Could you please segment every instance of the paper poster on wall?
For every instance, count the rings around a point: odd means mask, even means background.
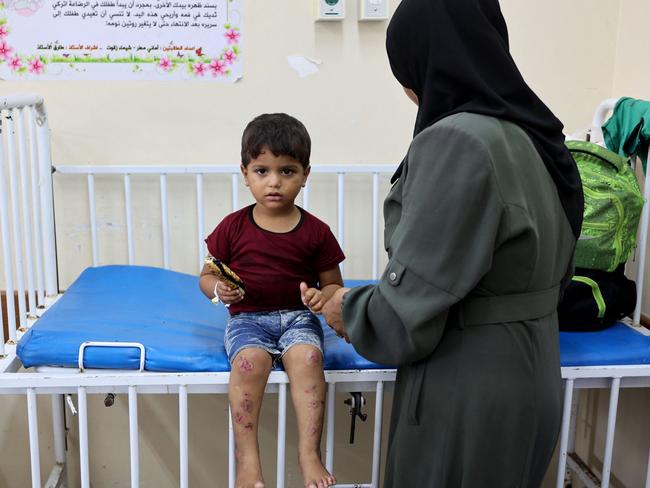
[[[175,1],[155,0],[141,1],[125,0],[0,0],[0,78],[7,80],[187,80],[233,82],[242,77],[242,0]]]

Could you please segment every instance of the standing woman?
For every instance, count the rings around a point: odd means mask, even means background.
[[[561,417],[561,385],[556,307],[561,293],[571,276],[574,246],[581,227],[583,202],[578,170],[563,143],[562,124],[525,83],[509,52],[507,29],[497,0],[402,0],[387,30],[387,50],[393,73],[418,108],[413,141],[393,179],[394,184],[385,201],[385,245],[390,259],[378,285],[339,290],[323,309],[328,324],[350,340],[359,353],[376,362],[398,366],[384,487],[477,488],[539,487],[557,441]]]

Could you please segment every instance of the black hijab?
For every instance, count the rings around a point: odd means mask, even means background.
[[[454,113],[467,112],[489,115],[516,123],[527,133],[535,145],[557,188],[558,194],[575,236],[579,236],[583,212],[583,201],[581,181],[575,162],[564,145],[563,125],[527,85],[510,54],[507,28],[497,0],[402,0],[388,27],[386,45],[392,71],[402,86],[412,89],[418,97],[419,103],[414,135],[441,119]],[[401,172],[401,164],[393,178],[397,178]]]

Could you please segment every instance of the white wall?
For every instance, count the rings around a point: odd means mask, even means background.
[[[356,0],[348,0],[348,18],[342,23],[314,23],[311,0],[244,0],[244,78],[234,85],[162,82],[2,82],[0,95],[29,91],[43,94],[50,114],[53,158],[56,164],[169,164],[238,163],[241,130],[250,119],[261,112],[284,111],[301,118],[313,136],[313,165],[340,163],[398,163],[409,144],[415,111],[390,73],[384,50],[385,23],[357,23]],[[502,7],[510,28],[511,51],[529,83],[564,122],[568,133],[587,126],[598,101],[621,93],[649,99],[649,66],[642,66],[647,47],[638,33],[650,13],[648,5],[642,0],[563,1],[559,0],[502,0]],[[144,399],[141,406],[141,433],[143,486],[175,486],[177,477],[176,405],[173,397]],[[91,260],[85,185],[83,178],[55,178],[61,287],[66,287]],[[129,486],[125,472],[124,439],[117,436],[126,428],[126,415],[121,400],[110,411],[104,408],[99,397],[91,403],[91,444],[102,454],[92,456],[94,486]],[[204,433],[203,422],[223,423],[226,408],[223,399],[203,397],[190,400],[194,425],[192,447],[199,461],[192,465],[193,486],[212,486],[219,467],[224,465],[224,451],[214,447],[214,439],[225,435],[223,428],[210,425]],[[28,459],[23,448],[15,447],[7,435],[24,416],[21,400],[3,401],[0,422],[0,484],[9,488],[26,486]],[[195,232],[194,224],[185,220],[186,207],[195,205],[191,183],[181,179],[169,183],[174,195],[170,210],[173,225],[172,266],[193,273],[197,257],[194,244],[189,249],[184,237]],[[124,222],[121,191],[107,190],[108,180],[98,180],[98,210],[104,211],[100,237],[117,241],[100,249],[102,262],[125,261]],[[145,264],[161,264],[160,251],[148,249],[160,236],[159,222],[147,214],[157,212],[157,192],[144,180],[136,184],[147,193],[136,202],[137,260]],[[363,446],[345,450],[345,423],[339,436],[340,474],[357,474]],[[229,208],[218,194],[222,186],[216,181],[208,184],[206,227],[213,225]],[[322,60],[318,74],[302,79],[287,65],[287,55],[302,54]],[[333,227],[336,223],[326,202],[314,202],[315,207]],[[262,429],[272,432],[273,397]],[[75,426],[71,425],[71,459],[76,459]],[[295,464],[288,465],[288,479],[299,480]],[[351,269],[351,277],[368,276],[366,268]],[[50,446],[47,430],[43,429],[42,446]],[[350,229],[350,243],[364,240]],[[346,253],[354,257],[360,254],[352,243]],[[265,467],[271,481],[273,455]]]

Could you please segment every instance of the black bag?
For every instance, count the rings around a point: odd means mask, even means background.
[[[618,320],[633,313],[636,303],[636,286],[634,281],[628,279],[624,274],[624,263],[611,272],[582,268],[576,268],[571,282],[566,289],[558,308],[559,330],[570,331],[591,331],[600,330],[611,326]]]

